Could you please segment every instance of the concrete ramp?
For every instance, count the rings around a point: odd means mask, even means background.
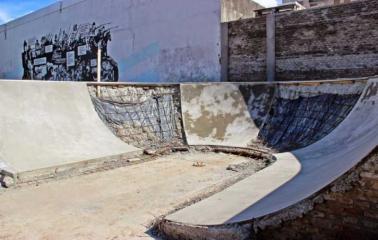
[[[305,147],[319,140],[328,134],[348,115],[359,98],[366,85],[367,79],[359,79],[355,81],[294,82],[284,83],[229,83],[207,84],[185,84],[181,85],[183,121],[187,140],[189,145],[217,145],[243,147],[250,145],[256,145],[256,141],[280,152]]]
[[[248,107],[248,101],[252,103],[256,100],[262,101],[267,99],[260,96],[262,92],[273,94],[273,91],[263,85],[257,85],[254,89],[252,85],[246,86],[235,83],[223,83],[219,84],[181,84],[181,104],[186,138],[189,145],[217,145],[245,147],[257,140],[259,132],[259,125],[263,122],[262,118],[266,116],[260,113],[261,109],[251,114],[255,115],[251,117]],[[259,102],[258,106],[269,106],[269,104],[263,104]],[[243,95],[242,92],[248,92],[248,94]]]
[[[58,168],[66,167],[76,164],[87,164],[98,161],[109,161],[133,156],[141,152],[138,148],[125,144],[111,133],[99,118],[93,106],[85,83],[59,82],[11,81],[0,81],[0,170],[12,176],[17,176],[21,181],[27,176],[34,175],[31,173],[48,174],[56,172]]]
[[[356,165],[372,151],[376,148],[378,141],[378,79],[370,79],[363,93],[351,112],[341,124],[323,139],[305,148],[291,152],[276,154],[277,161],[271,166],[211,197],[189,207],[167,216],[164,225],[164,231],[173,236],[180,234],[187,235],[184,239],[195,239],[196,230],[205,231],[203,226],[212,227],[252,220],[284,209],[309,197],[330,184]],[[201,236],[206,236],[203,231]]]

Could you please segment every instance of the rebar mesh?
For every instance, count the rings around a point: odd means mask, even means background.
[[[259,138],[268,146],[279,151],[286,151],[304,147],[309,145],[319,140],[330,133],[333,130],[346,118],[359,98],[360,93],[352,94],[319,94],[316,96],[309,94],[309,97],[304,97],[305,93],[301,92],[300,94],[293,92],[293,97],[283,97],[277,92],[266,120],[259,134]]]
[[[114,134],[127,143],[142,148],[157,148],[168,145],[181,145],[183,141],[181,121],[180,117],[179,90],[175,87],[152,87],[130,86],[101,86],[99,87],[92,87],[91,91],[92,100],[100,117],[112,131]]]

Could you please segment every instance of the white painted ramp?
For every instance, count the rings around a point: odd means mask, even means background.
[[[279,211],[303,200],[327,186],[357,164],[378,146],[378,79],[370,79],[360,99],[346,119],[333,131],[323,139],[305,148],[295,151],[276,155],[277,161],[271,166],[211,197],[166,217],[167,221],[193,225],[222,225],[226,223],[234,223],[249,220]]]
[[[141,153],[139,149],[126,144],[113,135],[100,119],[94,109],[85,83],[59,82],[11,81],[0,81],[0,156],[1,168],[11,174],[20,174],[20,173],[89,161],[104,159],[110,159],[116,156],[126,157]]]

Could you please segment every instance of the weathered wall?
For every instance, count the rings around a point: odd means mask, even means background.
[[[220,81],[220,22],[221,8],[219,0],[196,0],[192,1],[176,0],[145,0],[141,1],[125,0],[65,0],[11,22],[0,27],[0,78],[16,79],[27,78],[55,80],[94,80],[96,76],[96,50],[100,40],[108,46],[103,48],[103,80],[117,80],[116,75],[120,81],[169,82],[184,81]]]
[[[226,22],[233,21],[241,19],[253,17],[255,16],[254,11],[255,10],[264,7],[257,3],[252,0],[222,0],[221,5],[222,3],[222,9],[221,7],[222,15],[222,22]]]
[[[328,7],[316,8],[293,12],[281,13],[276,15],[276,80],[284,81],[346,78],[377,75],[378,71],[378,32],[376,28],[378,24],[378,0],[369,0]],[[229,23],[229,81],[265,81],[266,69],[265,63],[266,47],[265,17],[250,19]]]
[[[352,169],[346,174],[320,193],[306,201],[293,206],[292,208],[258,221],[255,227],[257,231],[255,238],[260,240],[267,239],[352,239],[369,240],[377,239],[378,235],[378,147],[369,156],[356,167]],[[269,227],[263,226],[266,224],[271,226]]]
[[[229,56],[228,60],[229,64],[228,69],[228,81],[237,81],[241,82],[248,81],[265,81],[266,77],[266,21],[265,17],[261,17],[231,22],[229,24]]]

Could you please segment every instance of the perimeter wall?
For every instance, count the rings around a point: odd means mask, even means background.
[[[138,1],[130,0],[64,0],[1,26],[0,27],[0,78],[7,79],[28,79],[92,81],[96,79],[97,55],[97,49],[100,44],[102,51],[102,81],[172,82],[185,81],[220,81],[220,29],[221,7],[219,0],[194,0],[190,1],[178,0],[142,0]]]
[[[366,0],[336,6],[316,8],[299,11],[276,14],[275,21],[276,69],[276,80],[279,81],[348,78],[378,75],[378,0]],[[266,17],[258,17],[228,23],[228,39],[229,43],[228,54],[228,81],[266,81]]]

